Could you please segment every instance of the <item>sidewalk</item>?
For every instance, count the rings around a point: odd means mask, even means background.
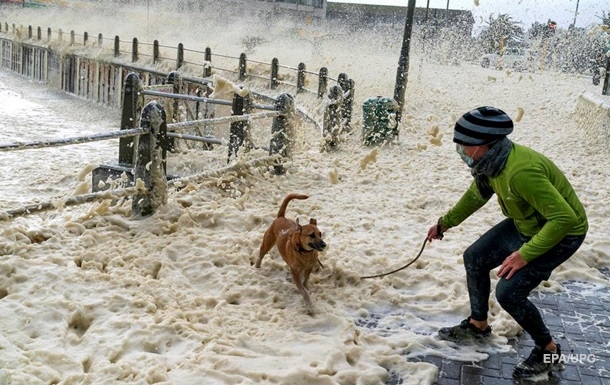
[[[439,368],[438,385],[506,385],[510,384],[563,385],[610,385],[610,288],[582,294],[584,284],[577,282],[564,283],[566,292],[547,294],[534,290],[530,298],[539,308],[556,341],[560,344],[566,360],[563,370],[552,372],[548,381],[532,382],[520,382],[512,380],[512,371],[516,364],[528,356],[534,344],[529,336],[524,335],[510,342],[519,355],[513,353],[493,355],[484,361],[471,363],[457,362],[435,357],[425,357],[421,361],[433,363]],[[397,385],[401,383],[401,379],[393,378],[385,384]],[[602,269],[601,273],[610,278],[610,269]]]

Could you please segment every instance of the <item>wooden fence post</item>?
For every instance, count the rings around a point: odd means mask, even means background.
[[[118,35],[116,35],[114,39],[114,57],[118,57],[120,54],[120,40]]]
[[[133,72],[126,77],[124,82],[122,111],[121,120],[121,129],[130,129],[137,128],[139,124],[139,119],[142,108],[142,99],[139,93],[142,87],[139,77]],[[126,138],[120,138],[119,145],[119,157],[118,161],[120,165],[124,165],[129,167],[133,166],[135,160],[134,153],[135,142],[131,136]]]
[[[155,64],[158,62],[160,54],[159,48],[159,44],[158,40],[154,40],[153,45],[153,64]]]
[[[284,158],[291,158],[294,141],[294,116],[295,110],[294,99],[290,94],[282,93],[277,98],[275,102],[275,109],[282,112],[282,115],[274,118],[271,129],[272,137],[270,144],[269,155],[279,154]],[[283,165],[280,160],[274,167],[274,173],[279,175],[285,172]]]
[[[305,86],[305,75],[306,67],[305,63],[299,63],[298,65],[297,80],[297,88],[296,93],[302,92]]]
[[[245,53],[241,53],[239,59],[239,79],[240,81],[245,79],[247,75],[247,58]]]
[[[167,79],[167,84],[171,84],[173,87],[172,92],[175,94],[181,94],[182,90],[182,78],[179,72],[173,71],[168,74]],[[170,117],[172,122],[179,122],[180,118],[180,113],[179,108],[180,100],[174,98],[172,102],[172,116]],[[175,138],[170,138],[168,144],[168,149],[171,153],[176,150],[176,145]]]
[[[330,102],[327,106],[324,112],[323,125],[324,150],[328,151],[336,147],[339,142],[339,136],[343,130],[344,126],[344,99],[342,87],[336,85],[330,88],[329,95]]]
[[[138,40],[137,38],[133,38],[132,43],[132,63],[135,62],[137,62],[139,57],[138,52]]]
[[[177,49],[177,56],[176,69],[180,69],[183,66],[184,62],[184,47],[182,43],[179,43]]]
[[[278,75],[279,77],[279,59],[275,58],[273,58],[271,64],[270,88],[273,89],[277,88],[279,84]]]
[[[326,92],[328,85],[328,69],[325,67],[321,67],[319,71],[319,75],[318,94],[318,98],[323,98],[326,93]]]
[[[354,93],[354,87],[355,83],[345,73],[341,73],[338,78],[338,83],[344,92],[344,104],[343,108],[344,118],[345,123],[344,128],[347,132],[351,131],[351,119],[353,107]]]
[[[239,147],[243,146],[245,142],[249,142],[249,122],[245,121],[239,121],[230,123],[230,134],[228,147],[229,149],[227,163],[229,163],[232,156],[237,156]],[[251,103],[249,94],[243,97],[234,92],[232,108],[232,115],[234,116],[248,114],[251,112]],[[240,90],[244,87],[240,85]]]
[[[151,101],[142,109],[141,128],[149,130],[149,133],[140,136],[138,142],[138,154],[134,170],[136,185],[139,180],[143,181],[148,193],[135,195],[132,202],[132,214],[135,216],[148,216],[154,213],[156,209],[167,202],[167,186],[165,149],[165,145],[167,138],[167,126],[165,112],[163,108],[155,101]]]
[[[210,48],[206,46],[204,57],[204,62],[205,60],[203,72],[203,77],[210,77],[211,75],[212,70],[211,66],[212,58],[212,53]]]

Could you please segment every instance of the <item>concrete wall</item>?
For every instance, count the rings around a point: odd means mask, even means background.
[[[589,93],[584,93],[578,98],[575,116],[576,121],[579,126],[592,143],[599,143],[606,146],[610,144],[610,96],[596,95]],[[598,127],[598,129],[591,129],[591,127]]]

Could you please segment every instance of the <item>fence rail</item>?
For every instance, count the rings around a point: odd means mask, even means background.
[[[168,74],[150,65],[164,59],[160,56],[161,49],[170,50],[174,48],[160,45],[157,40],[153,44],[141,43],[135,38],[130,42],[120,40],[118,36],[113,39],[106,39],[100,34],[92,41],[87,32],[80,35],[71,30],[68,41],[62,29],[54,33],[49,27],[44,38],[41,28],[19,27],[0,22],[0,66],[36,81],[52,85],[65,92],[106,105],[121,108],[121,130],[84,137],[66,138],[23,143],[0,144],[0,152],[72,145],[115,138],[119,138],[119,158],[116,164],[100,165],[92,175],[93,189],[102,189],[106,178],[128,172],[136,190],[126,189],[125,193],[135,195],[132,208],[135,215],[148,215],[165,202],[167,195],[166,154],[175,139],[203,142],[210,145],[222,145],[222,141],[206,135],[199,136],[177,131],[185,128],[226,124],[230,126],[227,163],[236,158],[240,147],[252,145],[248,133],[250,124],[256,119],[272,119],[269,147],[258,146],[269,151],[269,156],[241,166],[271,165],[275,173],[284,173],[283,160],[291,157],[294,134],[294,114],[319,127],[329,149],[337,145],[339,133],[349,131],[355,83],[343,72],[335,79],[329,79],[327,68],[323,67],[316,73],[307,71],[304,62],[295,67],[280,65],[276,57],[269,64],[254,59],[250,63],[268,66],[268,89],[277,89],[280,84],[293,89],[295,94],[308,93],[320,98],[328,98],[321,123],[295,106],[295,98],[287,92],[280,92],[275,98],[251,90],[243,97],[234,92],[232,101],[205,97],[216,79],[218,69],[212,61],[213,57],[238,61],[237,80],[260,79],[263,75],[249,75],[247,57],[243,53],[237,57],[212,53],[210,48],[200,51],[185,49],[181,43],[176,49],[176,70]],[[183,75],[180,71],[189,58],[184,56],[185,52],[201,58],[202,76]],[[48,202],[0,213],[0,219],[53,208],[56,204]],[[58,200],[70,205],[109,196],[99,191],[93,191],[88,196],[72,197]],[[232,116],[216,117],[205,112],[207,105],[231,106]],[[139,58],[141,47],[152,48],[152,63],[142,63]],[[318,76],[318,91],[305,88],[307,75]],[[107,50],[110,41],[113,59],[100,59],[99,50]],[[167,103],[168,117],[165,108],[156,101],[144,102],[146,98],[161,98],[171,101]],[[177,110],[183,106],[192,120],[180,121]],[[77,37],[85,47],[94,48],[98,51],[66,49],[77,46]],[[296,75],[280,76],[280,70],[296,71]],[[200,176],[204,178],[223,170],[214,170]],[[282,77],[296,79],[296,83],[281,80]],[[268,104],[255,102],[253,98],[272,102]],[[131,52],[124,52],[122,47],[131,47]],[[336,83],[327,90],[329,80]],[[227,167],[241,167],[236,163]],[[141,180],[144,188],[135,182]]]

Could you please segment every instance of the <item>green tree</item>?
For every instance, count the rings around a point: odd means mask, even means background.
[[[602,20],[602,24],[607,25],[605,26],[610,26],[610,10],[607,14],[604,10],[602,13],[602,16],[599,18]]]
[[[520,22],[515,22],[508,14],[501,14],[496,18],[494,18],[493,13],[485,23],[479,36],[480,42],[484,51],[488,53],[501,51],[505,46],[516,46],[520,44],[523,38],[524,33],[523,28],[519,26]]]
[[[530,37],[535,39],[543,36],[544,33],[546,28],[547,28],[547,24],[545,23],[534,22],[531,26],[528,31],[528,33]]]

